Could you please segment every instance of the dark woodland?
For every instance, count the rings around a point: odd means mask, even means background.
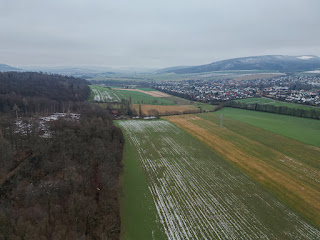
[[[68,111],[71,106],[75,106],[74,102],[81,102],[87,100],[90,93],[90,89],[86,80],[72,77],[34,72],[0,72],[0,112],[10,112],[16,104],[19,112],[26,113],[41,113],[45,111],[49,112]]]
[[[120,192],[119,179],[122,168],[122,153],[124,141],[121,130],[114,125],[107,110],[96,105],[85,102],[90,91],[85,80],[68,77],[35,73],[2,73],[0,80],[1,106],[0,115],[0,239],[119,239],[120,233],[120,220],[119,197]],[[69,111],[80,114],[80,119],[76,120],[69,117],[49,122],[48,127],[51,137],[43,137],[37,116],[43,116],[60,110]],[[17,116],[23,123],[19,128],[16,123]]]

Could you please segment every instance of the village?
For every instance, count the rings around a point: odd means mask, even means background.
[[[156,82],[153,87],[161,91],[182,97],[204,102],[216,102],[255,97],[266,97],[278,100],[316,106],[320,106],[320,76],[288,76],[283,76],[266,79],[248,80],[239,81],[237,80],[196,80]]]

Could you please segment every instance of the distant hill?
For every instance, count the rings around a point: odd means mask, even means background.
[[[156,71],[159,73],[172,72],[182,69],[184,69],[192,67],[193,66],[174,66],[176,67],[172,67],[164,68]]]
[[[85,75],[87,76],[99,74],[106,74],[127,73],[138,73],[142,72],[144,73],[149,72],[153,72],[157,69],[151,68],[152,69],[145,68],[141,68],[119,67],[115,67],[93,66],[50,66],[45,67],[37,66],[34,66],[30,67],[24,67],[24,70],[31,71],[52,73],[56,74],[67,75],[78,77],[82,77]]]
[[[205,65],[181,68],[181,67],[165,69],[161,72],[170,72],[179,74],[190,73],[199,73],[216,71],[237,70],[268,70],[282,72],[289,72],[310,71],[320,69],[320,58],[316,56],[310,55],[296,56],[274,55],[266,55],[264,56],[257,56],[231,59],[215,62]]]
[[[22,69],[17,68],[4,64],[0,64],[0,72],[11,71],[22,71]]]
[[[25,69],[29,71],[43,72],[57,74],[73,76],[79,77],[80,76],[94,74],[108,71],[111,69],[97,68],[91,67],[93,68],[85,67],[67,67],[69,66],[63,67],[45,67],[33,66],[31,67],[26,67]]]

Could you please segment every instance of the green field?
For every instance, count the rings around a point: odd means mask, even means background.
[[[131,103],[134,104],[140,104],[138,103],[145,104],[164,105],[172,105],[174,104],[173,101],[165,99],[166,98],[160,97],[154,97],[150,95],[146,94],[142,92],[135,91],[121,90],[117,89],[113,89],[114,92],[121,98],[123,98],[129,100],[131,96]]]
[[[150,95],[146,94],[142,92],[136,91],[121,90],[117,88],[108,88],[99,86],[95,86],[91,85],[90,87],[92,91],[89,98],[89,101],[94,102],[119,102],[123,99],[131,100],[131,104],[140,104],[163,105],[195,105],[196,107],[200,107],[204,110],[212,111],[216,107],[213,105],[200,103],[174,96],[166,97],[154,97]],[[156,90],[149,88],[139,88],[137,89],[149,92]]]
[[[174,73],[160,73],[152,72],[138,73],[134,73],[134,79],[132,73],[104,73],[98,74],[94,77],[89,80],[98,80],[102,81],[105,80],[114,81],[118,83],[123,81],[137,82],[131,84],[137,84],[142,81],[144,82],[159,81],[174,81],[189,80],[193,80],[194,78],[198,78],[210,80],[215,79],[224,79],[228,78],[229,79],[236,78],[253,74],[266,73],[274,73],[274,71],[252,70],[233,70],[227,71],[217,71],[201,73],[176,74]]]
[[[317,225],[320,225],[319,217],[320,213],[320,198],[319,189],[320,178],[319,174],[320,166],[320,149],[263,129],[229,118],[225,117],[223,127],[220,127],[220,115],[211,113],[209,114],[185,115],[165,117],[165,118],[199,139],[211,147],[222,157],[231,163],[261,184],[266,188]]]
[[[196,107],[200,108],[200,106],[202,110],[209,111],[213,111],[217,106],[216,105],[206,104],[197,104]]]
[[[221,115],[221,113],[225,116],[265,129],[278,134],[295,139],[304,143],[319,147],[320,147],[320,120],[303,118],[291,116],[269,113],[253,111],[240,109],[230,108],[225,108],[215,113]]]
[[[91,93],[89,99],[89,101],[100,102],[120,102],[122,98],[123,99],[131,100],[132,104],[140,104],[138,103],[145,104],[168,105],[174,105],[175,103],[174,98],[168,98],[168,99],[161,97],[154,97],[150,95],[140,92],[136,91],[132,91],[122,90],[115,88],[110,89],[105,87],[91,85],[90,87],[91,89]],[[140,90],[149,91],[153,91],[155,90],[149,89],[142,89]]]
[[[122,224],[123,239],[316,239],[320,238],[320,232],[274,197],[258,184],[220,157],[208,146],[174,125],[164,120],[147,121],[135,120],[117,122],[126,136],[125,153],[124,191],[122,203]],[[139,171],[139,165],[143,171]],[[151,196],[153,200],[153,207],[151,201]],[[153,213],[157,216],[152,218]],[[144,210],[138,210],[144,207]]]
[[[262,104],[273,105],[277,107],[283,106],[286,107],[298,109],[309,110],[315,110],[320,111],[320,108],[308,106],[300,104],[296,104],[287,102],[277,101],[272,99],[264,98],[249,98],[245,99],[235,100],[236,102],[240,102],[248,104],[256,104],[254,103]]]
[[[130,139],[125,131],[124,135],[126,143],[124,149],[124,154],[123,158],[124,170],[121,181],[123,187],[123,191],[121,195],[121,220],[122,226],[121,239],[125,240],[134,239],[164,239],[164,233],[163,228],[159,220],[152,196],[148,188],[147,178],[138,160],[137,152],[134,145],[130,143]],[[115,122],[118,127],[120,122]]]

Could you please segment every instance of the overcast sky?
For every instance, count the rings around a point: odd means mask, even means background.
[[[0,0],[0,62],[18,67],[35,65],[60,66],[88,66],[92,65],[103,66],[136,67],[159,67],[206,64],[214,61],[237,57],[271,54],[298,55],[312,54],[320,56],[320,0]]]

